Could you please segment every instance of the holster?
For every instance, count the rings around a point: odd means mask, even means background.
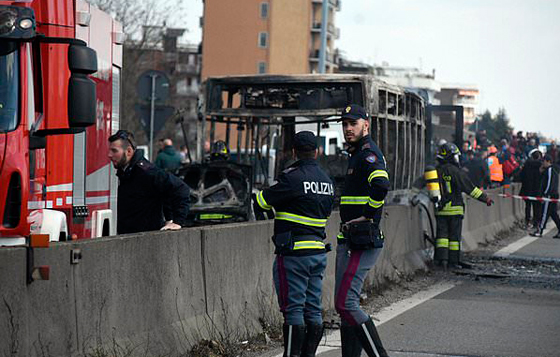
[[[341,225],[341,230],[345,237],[350,248],[354,250],[365,250],[382,248],[384,244],[384,236],[377,223],[373,223],[369,221],[362,222],[348,223]]]
[[[288,231],[283,233],[277,234],[272,237],[272,240],[275,246],[275,249],[274,254],[279,254],[283,255],[288,254],[292,251],[293,247],[293,238],[291,232],[292,231]]]

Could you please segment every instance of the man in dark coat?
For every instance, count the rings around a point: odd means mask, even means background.
[[[157,156],[155,161],[155,165],[159,168],[168,171],[174,171],[181,167],[182,163],[182,159],[181,155],[177,152],[173,146],[171,139],[166,139],[162,142],[164,146],[161,152],[159,152]]]
[[[185,224],[189,208],[189,187],[177,177],[158,168],[143,157],[143,151],[137,150],[133,136],[129,131],[120,130],[109,138],[109,157],[117,171],[119,182],[117,202],[117,233],[119,234],[158,230],[178,230]]]
[[[559,190],[558,192],[559,182],[557,168],[553,166],[553,161],[551,155],[545,154],[540,170],[542,175],[541,182],[541,192],[540,194],[545,200],[542,206],[542,211],[540,225],[534,233],[530,233],[531,236],[541,237],[544,233],[548,219],[552,218],[557,228],[557,232],[552,238],[560,238],[560,218],[557,211],[557,201],[559,197]]]
[[[538,149],[534,149],[528,154],[530,154],[521,171],[520,178],[522,185],[520,192],[520,195],[525,196],[539,196],[541,192],[541,175],[540,168],[542,164],[542,154]],[[534,228],[538,228],[541,215],[541,203],[537,201],[527,200],[525,202],[525,222],[528,227],[531,223]],[[533,214],[531,216],[531,210]]]
[[[476,187],[481,188],[485,188],[489,186],[490,180],[488,166],[479,154],[475,154],[471,149],[467,153],[467,159],[464,166],[464,170],[467,171],[468,176],[471,181]]]

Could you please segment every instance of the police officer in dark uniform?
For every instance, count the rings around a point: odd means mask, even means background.
[[[350,159],[340,203],[340,212],[342,223],[337,245],[336,262],[335,307],[341,318],[342,357],[359,357],[363,348],[369,356],[388,356],[386,352],[371,317],[361,310],[359,304],[360,295],[367,273],[374,265],[380,254],[383,243],[383,234],[379,228],[385,198],[390,186],[384,156],[369,135],[369,116],[363,107],[356,105],[350,105],[344,109],[341,116],[344,136],[349,148]]]
[[[117,202],[117,233],[122,234],[158,230],[176,230],[185,225],[189,210],[190,200],[189,187],[177,177],[159,168],[145,159],[142,150],[137,149],[132,132],[120,130],[109,137],[109,151],[108,156],[116,170],[116,174],[119,179]]]
[[[463,192],[469,195],[473,198],[485,203],[490,206],[493,202],[484,192],[473,184],[468,177],[468,174],[459,168],[459,158],[460,152],[456,145],[452,143],[444,143],[438,149],[436,155],[438,164],[436,168],[441,192],[441,200],[435,204],[435,211],[437,227],[436,238],[436,246],[434,260],[435,265],[441,265],[445,268],[450,267],[457,267],[461,264],[468,265],[460,262],[460,246],[462,227],[462,222],[464,214],[464,204],[462,194]]]
[[[255,211],[261,213],[275,208],[274,239],[276,257],[273,268],[273,275],[280,308],[284,316],[284,356],[292,357],[299,356],[313,357],[323,334],[321,295],[323,274],[327,263],[326,253],[330,248],[323,243],[325,236],[325,227],[334,203],[334,188],[331,180],[315,161],[317,154],[317,144],[315,135],[307,130],[295,134],[293,152],[298,160],[280,174],[275,185],[258,193],[256,197]]]

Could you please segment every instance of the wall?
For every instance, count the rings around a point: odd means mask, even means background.
[[[0,355],[23,356],[76,355],[100,346],[134,348],[137,354],[178,354],[185,351],[201,337],[232,333],[249,334],[260,330],[258,318],[278,316],[272,281],[273,248],[271,243],[272,221],[223,225],[197,229],[186,229],[176,232],[157,232],[54,244],[48,249],[36,249],[36,265],[48,265],[52,268],[50,281],[36,281],[29,285],[25,283],[26,252],[24,248],[7,248],[0,250]],[[387,241],[379,261],[368,277],[368,284],[387,283],[426,268],[430,250],[423,238],[423,223],[418,208],[403,206],[387,206],[383,227]],[[474,249],[476,244],[491,240],[496,232],[511,225],[522,210],[520,202],[509,199],[496,199],[496,205],[489,208],[473,200],[467,200],[467,217],[464,223],[465,249]],[[335,252],[328,253],[328,267],[324,282],[324,304],[326,308],[333,308]],[[330,243],[334,243],[339,224],[339,217],[336,211],[329,221],[327,229]],[[71,249],[81,249],[82,258],[79,264],[70,264]]]
[[[310,73],[309,62],[309,55],[311,51],[310,36],[311,38],[311,2],[298,0],[294,1],[271,1],[272,13],[270,28],[270,48],[269,65],[267,73],[274,74],[301,74]]]
[[[249,74],[257,74],[257,63],[261,61],[268,62],[268,48],[258,48],[258,32],[269,32],[268,19],[260,18],[260,0],[238,1],[205,0],[204,7],[202,53],[202,71],[201,75],[202,81],[210,76]]]

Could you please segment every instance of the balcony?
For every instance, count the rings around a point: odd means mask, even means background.
[[[336,38],[334,39],[339,39],[340,35],[340,29],[336,27],[333,23],[329,23],[327,27],[327,36],[333,36]],[[312,25],[311,31],[314,33],[320,33],[322,24],[321,22],[313,22]]]
[[[198,74],[199,72],[199,66],[195,64],[177,63],[176,66],[176,70],[178,73],[185,74]]]
[[[461,97],[456,97],[453,102],[455,106],[456,105],[460,105],[468,107],[473,107],[478,105],[478,100],[473,98]]]
[[[189,87],[181,85],[178,83],[176,91],[177,96],[196,98],[198,96],[199,92],[199,87],[197,86],[189,86]]]
[[[341,7],[341,0],[329,0],[329,5],[337,11],[340,11]],[[323,2],[323,0],[312,0],[313,3],[318,4],[322,4]]]
[[[338,51],[335,51],[334,54],[328,51],[327,50],[326,56],[326,60],[327,64],[330,64],[337,65],[338,61]],[[310,62],[318,62],[319,60],[319,50],[312,50],[310,53],[310,59],[309,57]]]

